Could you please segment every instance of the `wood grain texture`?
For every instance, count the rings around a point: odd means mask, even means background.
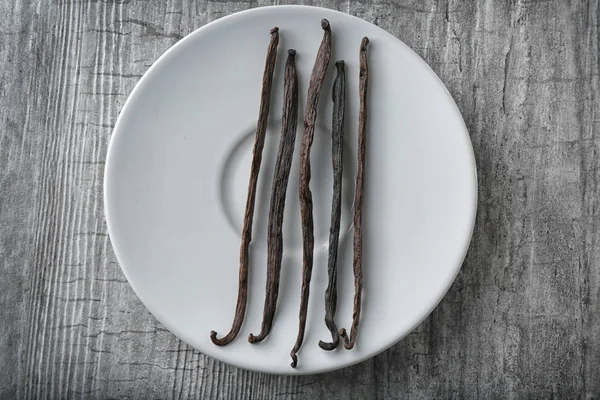
[[[599,0],[471,0],[363,0],[359,1],[317,0],[304,2],[344,11],[377,24],[407,43],[434,68],[457,102],[470,131],[479,170],[479,209],[472,245],[459,277],[438,308],[410,335],[382,355],[345,370],[308,377],[282,377],[252,373],[219,363],[189,348],[158,324],[135,296],[115,261],[103,216],[102,191],[103,169],[108,142],[119,110],[138,79],[165,50],[193,30],[224,15],[271,2],[184,0],[0,0],[0,339],[0,398],[239,398],[243,399],[340,398],[350,399],[489,398],[600,398],[600,76]]]

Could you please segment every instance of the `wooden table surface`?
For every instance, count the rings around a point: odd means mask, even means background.
[[[422,56],[441,78],[456,101],[470,131],[478,166],[479,208],[473,240],[462,271],[440,305],[413,333],[389,350],[359,365],[332,373],[302,377],[271,376],[238,369],[213,360],[188,347],[157,322],[136,297],[117,264],[107,232],[103,209],[103,169],[110,135],[121,106],[140,77],[165,50],[198,27],[233,12],[273,3],[266,2],[183,0],[0,0],[0,398],[216,398],[281,399],[295,398],[376,399],[399,398],[600,398],[600,195],[599,0],[515,0],[507,1],[413,0],[309,1],[305,3],[332,8],[363,18],[396,35]]]

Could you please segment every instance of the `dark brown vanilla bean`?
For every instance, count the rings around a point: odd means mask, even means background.
[[[298,117],[298,83],[295,62],[296,51],[290,48],[286,64],[284,80],[284,100],[282,130],[276,162],[272,188],[268,225],[268,244],[266,292],[261,333],[257,336],[250,334],[247,340],[251,343],[261,342],[269,333],[271,329],[278,296],[281,266],[283,251],[283,240],[282,229],[286,194],[291,166],[293,157]]]
[[[359,57],[359,93],[360,101],[358,131],[358,165],[357,172],[354,205],[354,251],[353,266],[355,289],[353,316],[353,320],[350,333],[350,337],[348,337],[345,329],[340,330],[340,334],[344,340],[344,347],[351,350],[355,344],[360,318],[362,295],[363,280],[362,267],[362,212],[364,185],[364,178],[366,138],[367,105],[368,71],[367,48],[370,40],[365,36],[361,42]]]
[[[304,118],[304,130],[301,143],[300,158],[299,190],[303,243],[303,263],[301,297],[299,316],[299,330],[295,344],[290,353],[292,360],[291,366],[295,368],[297,364],[297,353],[302,345],[306,325],[307,311],[313,263],[314,238],[312,194],[309,185],[311,177],[310,160],[310,151],[313,142],[319,97],[330,58],[331,50],[331,31],[329,22],[324,18],[321,22],[321,26],[324,31],[323,39],[319,48],[310,79]]]
[[[267,126],[273,77],[276,61],[279,38],[279,27],[275,27],[270,30],[271,37],[267,52],[262,82],[259,113],[256,131],[247,197],[240,251],[240,258],[238,295],[234,319],[230,332],[221,339],[216,338],[217,332],[211,330],[210,337],[214,345],[225,346],[235,339],[241,328],[246,311],[248,288],[248,253],[251,240],[257,183],[261,164]]]
[[[339,345],[339,332],[334,320],[337,306],[337,258],[340,228],[343,162],[343,147],[345,100],[345,66],[343,60],[336,62],[337,75],[333,85],[332,146],[333,188],[329,242],[328,271],[328,285],[325,294],[325,323],[332,335],[332,342],[319,341],[319,346],[325,350],[333,350]]]

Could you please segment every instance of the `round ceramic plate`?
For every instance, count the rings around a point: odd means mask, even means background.
[[[119,262],[132,288],[155,317],[177,336],[207,355],[239,367],[271,373],[309,374],[337,369],[365,360],[393,345],[418,325],[442,299],[459,270],[469,244],[476,212],[476,169],[468,132],[454,101],[438,78],[425,62],[398,39],[370,23],[342,13],[320,8],[293,6],[278,6],[249,10],[215,21],[190,34],[165,53],[144,75],[122,109],[110,143],[105,173],[105,204],[109,233]],[[364,289],[360,327],[355,349],[326,352],[318,348],[318,340],[331,340],[324,322],[324,295],[327,282],[328,235],[332,192],[331,140],[332,88],[336,59],[346,61],[347,96],[341,236],[340,240],[337,327],[351,327],[354,288],[352,268],[352,208],[356,168],[358,92],[358,50],[362,36],[369,36],[369,107],[363,223],[364,235]],[[297,49],[300,111],[294,159],[288,188],[284,224],[284,253],[278,302],[272,331],[263,343],[248,344],[248,334],[260,332],[265,292],[266,266],[266,227],[273,171],[281,129],[284,66],[288,48]],[[315,255],[305,339],[296,369],[291,369],[289,354],[297,336],[301,281],[301,231],[298,195],[298,153],[308,81],[323,34],[319,21],[327,17],[332,27],[332,54],[318,109],[317,127],[311,155],[315,227]],[[240,238],[266,50],[272,26],[280,26],[280,40],[266,143],[259,177],[249,276],[249,299],[244,324],[236,340],[226,347],[213,346],[208,335],[212,329],[223,335],[230,329],[237,297]]]

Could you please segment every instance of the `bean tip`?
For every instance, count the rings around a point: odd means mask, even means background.
[[[330,24],[328,20],[326,19],[322,19],[321,21],[321,25],[322,29],[326,31],[330,31]]]
[[[248,342],[251,343],[255,343],[256,341],[256,337],[252,334],[250,333],[248,336]]]
[[[288,55],[292,57],[294,57],[296,54],[296,50],[294,49],[289,49],[288,51]]]
[[[334,350],[337,347],[338,343],[334,342],[326,342],[321,340],[318,344],[321,349],[328,351]]]
[[[365,36],[365,37],[362,38],[361,43],[361,50],[365,51],[369,43],[369,38]]]
[[[339,69],[344,68],[345,64],[345,61],[343,60],[338,60],[335,64],[335,66]]]
[[[279,27],[278,26],[274,26],[270,31],[270,34],[273,34],[278,33],[279,29]]]
[[[354,346],[352,345],[351,347],[347,347],[350,346],[350,340],[348,336],[345,328],[341,328],[343,329],[340,329],[339,334],[341,337],[344,343],[344,347],[347,349],[350,349]]]
[[[217,332],[213,330],[213,331],[210,332],[210,338],[213,344],[219,346],[224,346],[230,343],[235,339],[235,335],[232,335],[232,333],[230,333],[220,339],[217,338]]]
[[[296,368],[298,360],[298,358],[296,354],[292,352],[290,355],[292,359],[292,360],[291,364],[290,364],[292,368]]]

